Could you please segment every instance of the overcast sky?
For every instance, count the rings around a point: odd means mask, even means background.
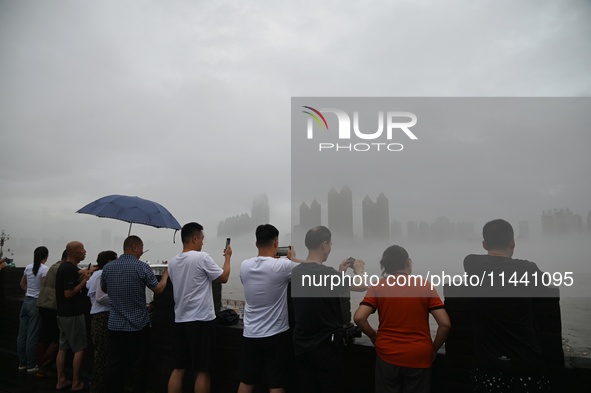
[[[587,1],[263,1],[165,1],[38,2],[1,0],[0,5],[0,225],[15,238],[62,237],[96,243],[103,227],[126,236],[127,224],[73,213],[81,207],[106,194],[128,194],[154,200],[167,207],[180,222],[199,221],[214,237],[219,220],[250,210],[253,197],[265,191],[269,195],[272,222],[277,222],[283,232],[289,231],[290,205],[290,97],[324,96],[435,97],[503,97],[591,96],[591,2]],[[548,208],[569,206],[569,193],[559,194]],[[146,234],[155,241],[169,240],[170,231],[154,230]],[[591,206],[570,206],[585,216]],[[582,173],[589,173],[588,160],[582,161]]]

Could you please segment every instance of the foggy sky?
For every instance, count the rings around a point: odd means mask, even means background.
[[[168,208],[180,222],[199,221],[213,237],[221,219],[250,210],[253,197],[264,192],[270,197],[271,219],[284,233],[290,229],[290,97],[328,96],[433,97],[522,97],[589,96],[591,92],[591,4],[586,1],[394,1],[286,2],[282,1],[52,2],[0,1],[0,226],[15,238],[55,236],[95,243],[104,227],[124,237],[128,224],[73,213],[82,206],[107,194],[129,194],[156,201]],[[591,200],[588,185],[572,191],[570,179],[550,185],[542,197],[548,208],[567,207],[585,216],[589,206],[582,202]],[[528,176],[540,176],[538,168],[525,166],[512,179],[517,187]],[[143,231],[153,241],[166,241],[173,236],[168,230]],[[452,136],[465,144],[478,143],[478,134]],[[450,210],[461,211],[461,201],[442,201]],[[589,159],[581,161],[581,173],[589,173]],[[434,214],[417,219],[435,220]],[[566,153],[564,161],[577,160]]]

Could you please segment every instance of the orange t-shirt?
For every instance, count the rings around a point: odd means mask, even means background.
[[[377,354],[384,361],[401,367],[418,368],[430,368],[432,364],[432,344],[429,323],[429,310],[445,307],[436,290],[431,288],[431,283],[423,279],[422,286],[418,281],[415,286],[413,280],[409,280],[410,275],[400,275],[389,276],[390,283],[400,276],[398,281],[402,284],[402,276],[406,276],[406,285],[388,285],[387,277],[381,279],[376,286],[370,287],[365,297],[361,303],[371,307],[378,311],[379,323],[375,345]]]

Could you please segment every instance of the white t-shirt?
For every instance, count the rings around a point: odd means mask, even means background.
[[[172,282],[175,305],[175,322],[210,321],[215,319],[215,313],[212,292],[212,281],[218,278],[224,271],[220,268],[206,252],[190,251],[180,253],[168,262],[168,268],[169,278]]]
[[[110,307],[109,303],[108,296],[102,289],[100,283],[100,278],[102,274],[102,270],[98,270],[93,273],[88,281],[87,280],[86,286],[88,289],[88,295],[91,301],[91,309],[90,314],[93,315],[101,312],[105,312],[110,311]]]
[[[291,269],[298,264],[284,258],[262,257],[256,257],[242,261],[240,269],[240,278],[243,283],[246,303],[244,313],[244,337],[253,338],[260,338],[273,336],[289,329],[287,302],[287,289],[291,275]]]
[[[25,267],[25,269],[23,274],[26,278],[27,287],[26,295],[31,297],[38,298],[42,285],[41,281],[42,277],[46,277],[47,273],[49,269],[45,264],[41,264],[37,273],[38,274],[34,276],[33,269],[34,264],[30,264]]]

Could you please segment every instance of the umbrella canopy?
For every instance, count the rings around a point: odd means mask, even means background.
[[[79,209],[76,213],[90,214],[100,217],[111,218],[124,221],[130,223],[129,234],[131,230],[131,224],[136,223],[150,226],[158,228],[167,228],[180,230],[181,226],[168,210],[158,203],[135,196],[115,195],[109,195],[101,198]]]

